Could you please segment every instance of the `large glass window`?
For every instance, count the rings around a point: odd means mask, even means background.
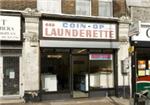
[[[76,14],[79,15],[88,15],[89,17],[90,13],[90,9],[91,5],[90,0],[76,0]]]
[[[112,11],[113,12],[112,6],[113,8],[112,1],[113,0],[99,0],[99,16],[111,17],[113,15]]]
[[[61,0],[37,0],[37,8],[39,11],[53,13],[53,14],[57,13],[61,13]]]
[[[136,54],[136,59],[137,63],[136,61],[137,66],[135,67],[137,67],[136,74],[136,91],[138,92],[146,90],[150,90],[150,82],[149,84],[150,78],[150,52],[149,54],[150,50],[149,48],[137,48],[136,51],[137,56]]]
[[[90,90],[94,90],[108,88],[114,88],[114,79],[113,54],[113,50],[111,49],[83,49],[85,48],[79,49],[80,48],[76,49],[47,48],[41,48],[41,76],[42,90],[46,92],[69,92],[71,89],[73,97],[87,97],[88,95],[88,91]]]
[[[112,54],[100,53],[94,53],[89,55],[90,65],[90,89],[91,89],[94,90],[92,89],[108,88],[113,88],[114,84],[113,77],[113,56]]]
[[[69,86],[70,79],[69,78],[70,73],[69,62],[69,49],[42,49],[41,52],[41,71],[42,75],[41,73],[42,90],[46,92],[68,92],[70,88],[69,89],[70,84]]]
[[[150,75],[150,58],[149,53],[150,49],[146,48],[138,48],[137,51],[137,66],[138,64],[137,69],[138,69],[137,72],[138,77],[149,77]]]

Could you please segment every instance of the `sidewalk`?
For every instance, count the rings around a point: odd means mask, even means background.
[[[129,105],[129,101],[130,100],[121,98],[113,97],[102,97],[100,98],[93,98],[79,99],[63,100],[53,100],[38,102],[34,103],[30,102],[29,103],[25,103],[21,102],[23,103],[17,103],[19,102],[15,103],[11,102],[13,103],[1,103],[0,101],[0,105]]]
[[[70,101],[64,102],[66,101],[62,102],[51,102],[51,104],[49,105],[129,105],[129,100],[121,98],[111,97],[105,97],[103,98],[96,98],[82,99],[78,99]],[[45,104],[43,105],[47,105],[49,104]]]

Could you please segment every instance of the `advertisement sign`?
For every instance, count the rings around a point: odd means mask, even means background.
[[[2,40],[7,41],[5,40],[14,41],[20,41],[21,37],[21,20],[19,16],[0,16],[0,40]]]
[[[132,36],[132,40],[135,41],[150,41],[150,23],[140,23],[139,26],[140,24],[139,33],[139,34]]]
[[[136,84],[137,92],[143,91],[146,90],[150,90],[150,76],[144,76],[137,78]]]
[[[116,33],[116,24],[100,23],[94,23],[76,22],[60,21],[48,21],[44,20],[42,21],[43,27],[43,32],[42,37],[49,38],[61,38],[78,39],[98,39],[115,40],[117,38]]]
[[[89,59],[92,60],[112,60],[112,54],[90,54],[90,55]]]
[[[136,80],[136,86],[137,92],[143,91],[146,90],[150,90],[150,67],[149,69],[150,64],[150,60],[138,60],[138,74]]]
[[[141,21],[137,21],[139,22],[135,22],[129,26],[129,29],[128,36],[132,36],[137,35],[139,34],[139,30]]]
[[[130,60],[132,58],[129,57],[125,58],[125,59],[121,61],[122,70],[122,74],[127,74],[129,71],[131,63]]]
[[[145,71],[146,67],[146,61],[144,60],[138,60],[138,69],[144,69]]]

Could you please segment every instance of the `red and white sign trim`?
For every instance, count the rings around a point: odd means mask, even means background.
[[[78,22],[74,22],[58,21],[48,21],[44,20],[42,21],[43,27],[43,33],[42,37],[55,38],[66,38],[77,39],[75,38],[80,39],[108,39],[115,40],[116,38],[116,24],[99,23],[92,23]]]

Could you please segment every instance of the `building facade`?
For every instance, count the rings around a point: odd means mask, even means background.
[[[149,11],[150,10],[149,5],[150,7],[149,3],[150,1],[148,0],[144,1],[140,0],[138,2],[134,1],[129,1],[127,2],[130,16],[132,21],[132,23],[130,26],[130,42],[133,49],[134,47],[134,49],[131,54],[132,60],[132,80],[132,97],[135,97],[135,95],[137,92],[146,91],[144,90],[149,91],[150,89],[149,85],[150,87],[149,80],[150,82],[149,69],[149,33],[149,29],[150,25],[149,24],[150,20]]]
[[[33,9],[28,8],[25,10],[18,6],[18,10],[14,10],[13,7],[2,7],[1,11],[2,11],[1,17],[3,18],[1,22],[1,32],[3,35],[1,38],[1,50],[0,63],[1,67],[0,72],[1,76],[0,85],[0,97],[15,96],[22,97],[26,94],[33,93],[35,96],[39,94],[42,99],[51,99],[74,98],[88,97],[107,96],[126,96],[126,90],[129,90],[130,80],[130,74],[128,65],[129,61],[128,54],[128,49],[129,45],[127,36],[128,34],[129,19],[125,16],[126,14],[125,1],[119,0],[114,1],[110,0],[56,0],[46,1],[39,0],[35,1],[33,0],[31,8]],[[10,37],[6,31],[10,31],[12,28],[14,38]],[[15,25],[10,23],[17,17],[18,21]],[[10,19],[9,26],[5,26],[5,20]],[[20,2],[19,0],[15,0],[16,4]],[[9,82],[13,80],[16,83]],[[28,3],[24,4],[29,7]],[[12,92],[9,88],[13,88]],[[4,3],[3,0],[0,2]],[[13,61],[17,63],[10,62]]]

